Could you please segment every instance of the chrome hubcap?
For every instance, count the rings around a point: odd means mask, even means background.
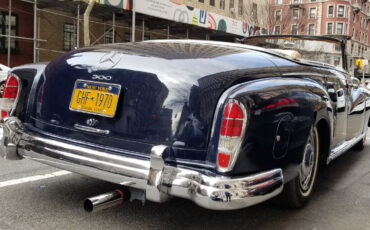
[[[310,188],[312,180],[313,172],[315,164],[316,159],[315,158],[315,152],[314,143],[312,143],[312,137],[311,137],[305,148],[303,157],[303,161],[302,161],[300,170],[299,174],[301,190],[306,191]]]

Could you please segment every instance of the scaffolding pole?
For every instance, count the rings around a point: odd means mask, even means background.
[[[146,40],[145,39],[145,20],[143,16],[142,23],[142,41]]]
[[[34,18],[33,39],[34,39],[33,42],[33,62],[36,63],[37,61],[37,0],[34,0]]]
[[[115,20],[116,15],[114,11],[113,13],[112,25],[113,23],[112,27],[113,33],[112,43],[115,43],[115,23],[116,25]]]
[[[10,39],[11,33],[11,16],[12,4],[12,0],[9,0],[8,19],[8,39],[7,43],[8,47],[7,53],[8,52],[7,60],[7,64],[10,68],[10,61],[11,49],[10,45],[11,45]]]
[[[167,28],[167,39],[171,38],[170,37],[170,26],[168,23]]]
[[[136,13],[133,9],[132,12],[132,29],[131,33],[132,31],[131,36],[132,34],[131,41],[134,42],[135,42],[135,33],[136,27],[135,23],[136,17]]]
[[[77,41],[76,47],[79,48],[80,38],[80,4],[78,4],[77,7],[77,39],[76,43]]]

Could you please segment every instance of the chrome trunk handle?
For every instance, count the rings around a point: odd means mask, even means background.
[[[93,133],[102,134],[106,134],[106,135],[110,134],[110,130],[104,130],[91,127],[87,126],[84,126],[79,124],[75,124],[74,127],[75,128],[79,130]]]

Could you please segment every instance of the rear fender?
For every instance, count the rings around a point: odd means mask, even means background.
[[[240,84],[234,86],[225,92],[220,99],[217,107],[212,130],[211,141],[208,152],[208,160],[212,162],[216,162],[217,150],[223,110],[226,102],[230,99],[235,99],[243,103],[247,109],[247,125],[241,150],[233,170],[225,174],[230,175],[238,175],[257,172],[263,170],[275,167],[296,167],[302,160],[302,151],[306,142],[310,130],[313,124],[320,119],[324,119],[332,125],[332,108],[328,94],[323,86],[312,80],[299,78],[270,78],[268,79],[258,80]]]

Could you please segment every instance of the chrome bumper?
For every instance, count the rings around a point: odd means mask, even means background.
[[[154,146],[151,151],[150,160],[135,159],[103,152],[62,142],[30,135],[25,132],[22,124],[16,117],[9,117],[1,125],[3,129],[3,136],[0,143],[2,157],[9,159],[14,159],[22,157],[27,158],[59,168],[111,182],[145,191],[146,199],[155,202],[163,202],[172,197],[179,197],[188,199],[205,208],[217,210],[230,210],[244,208],[262,202],[279,194],[283,188],[283,176],[281,168],[242,177],[233,178],[220,176],[207,176],[196,171],[172,166],[166,165],[162,157],[167,147],[163,145]]]

